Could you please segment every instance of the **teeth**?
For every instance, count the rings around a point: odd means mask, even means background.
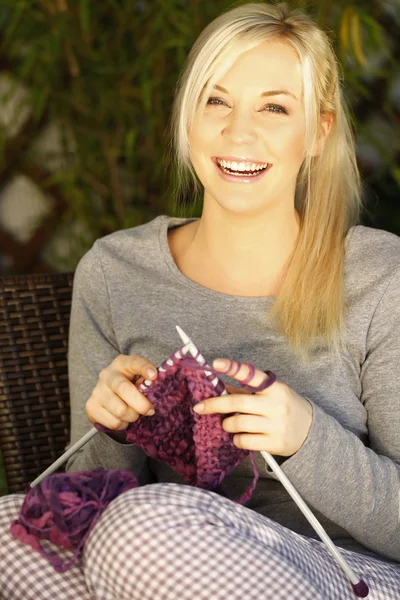
[[[232,170],[239,171],[256,171],[264,169],[268,166],[268,163],[259,164],[244,162],[226,161],[227,160],[216,159],[219,165]]]

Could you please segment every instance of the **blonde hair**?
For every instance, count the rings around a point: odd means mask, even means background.
[[[356,160],[354,139],[344,98],[341,90],[338,64],[328,36],[309,16],[299,10],[291,10],[285,2],[277,5],[249,3],[232,9],[222,14],[206,27],[195,42],[188,56],[178,84],[171,117],[171,145],[176,179],[175,198],[199,194],[202,188],[190,160],[188,137],[196,111],[204,108],[212,89],[241,54],[267,40],[281,40],[293,47],[299,58],[303,76],[303,96],[305,115],[305,158],[298,174],[295,203],[300,216],[300,232],[295,250],[286,267],[284,281],[279,294],[266,317],[273,318],[293,349],[304,358],[308,358],[315,343],[325,345],[337,354],[344,343],[344,260],[345,238],[351,226],[357,223],[361,207],[361,181]],[[317,157],[309,153],[320,136],[322,117],[330,115],[332,119],[331,129]]]

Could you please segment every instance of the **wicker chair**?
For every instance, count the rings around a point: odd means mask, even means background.
[[[70,418],[67,361],[67,347],[73,273],[58,273],[54,274],[34,274],[0,277],[0,449],[2,453],[9,493],[24,491],[25,485],[31,481],[56,459],[62,453],[69,438]]]

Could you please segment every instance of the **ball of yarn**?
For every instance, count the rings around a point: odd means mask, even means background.
[[[36,486],[28,491],[17,519],[11,524],[10,531],[12,535],[42,554],[53,566],[60,573],[64,572],[74,564],[89,534],[103,511],[111,501],[125,491],[138,486],[138,482],[131,472],[120,470],[106,470],[99,467],[91,471],[83,471],[76,473],[60,473],[48,476]],[[46,551],[40,541],[47,540],[64,549],[73,551],[73,557],[65,563],[57,554]]]

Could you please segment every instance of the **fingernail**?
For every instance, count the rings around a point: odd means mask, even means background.
[[[226,361],[222,359],[217,359],[213,361],[213,366],[216,368],[225,368],[227,365],[227,361]]]
[[[203,412],[204,408],[204,403],[197,403],[193,408],[194,411],[197,412]]]
[[[155,410],[154,409],[150,409],[146,414],[146,416],[151,416],[155,414]]]
[[[151,368],[147,369],[147,375],[150,377],[157,375],[157,371],[155,369]]]

